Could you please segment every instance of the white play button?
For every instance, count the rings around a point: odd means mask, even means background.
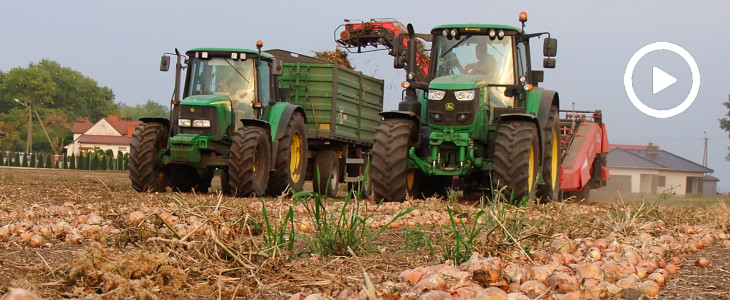
[[[659,68],[653,66],[652,70],[653,80],[653,94],[657,94],[666,88],[677,82],[677,79]]]

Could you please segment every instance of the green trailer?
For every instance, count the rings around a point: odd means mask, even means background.
[[[365,168],[368,163],[368,155],[373,143],[375,131],[381,119],[379,115],[383,108],[384,81],[336,64],[304,55],[278,49],[266,51],[283,62],[283,75],[278,78],[279,89],[287,89],[290,93],[288,102],[300,106],[305,112],[307,121],[306,128],[308,147],[308,178],[312,178],[315,190],[323,193],[328,186],[329,196],[335,196],[340,182],[347,183],[349,189],[362,180]]]
[[[302,191],[305,179],[314,178],[314,190],[335,196],[340,182],[354,184],[362,181],[369,151],[372,147],[375,129],[380,120],[383,100],[383,81],[362,74],[329,62],[281,50],[262,52],[260,40],[256,50],[227,48],[198,48],[163,56],[161,70],[168,71],[172,54],[177,58],[175,88],[170,119],[158,118],[142,118],[143,123],[136,130],[130,145],[130,179],[135,190],[160,192],[166,190],[207,192],[216,170],[220,170],[223,193],[237,196],[266,195],[278,196],[288,188]]]

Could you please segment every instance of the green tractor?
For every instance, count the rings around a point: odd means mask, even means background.
[[[216,169],[221,171],[222,193],[239,196],[262,195],[278,195],[288,187],[301,191],[305,179],[307,158],[306,115],[300,106],[279,100],[287,97],[287,90],[277,88],[276,79],[282,72],[282,63],[273,56],[261,51],[262,43],[258,41],[257,50],[241,49],[199,48],[190,50],[183,55],[176,51],[177,58],[175,88],[170,119],[158,118],[142,118],[143,123],[136,128],[131,142],[129,169],[133,188],[137,191],[163,192],[169,186],[175,191],[208,192]],[[162,57],[161,71],[168,71],[170,63],[170,53]],[[180,81],[184,68],[187,75],[182,90],[183,97],[180,101]]]
[[[462,189],[466,198],[478,198],[486,192],[501,189],[516,202],[527,197],[557,199],[560,194],[560,148],[559,99],[558,92],[537,87],[543,79],[543,70],[533,70],[530,54],[530,40],[545,35],[543,48],[543,68],[554,68],[557,43],[547,32],[531,33],[524,32],[525,13],[520,13],[522,28],[500,25],[476,24],[459,24],[438,26],[432,30],[428,39],[432,41],[427,79],[418,81],[416,75],[416,34],[408,24],[405,49],[396,49],[396,67],[407,67],[406,91],[397,111],[383,112],[374,140],[371,170],[374,197],[387,201],[404,201],[407,194],[417,197],[426,197],[436,194],[445,195],[450,187]]]

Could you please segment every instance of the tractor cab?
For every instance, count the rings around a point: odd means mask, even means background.
[[[428,93],[428,100],[439,101],[450,98],[460,102],[470,102],[474,100],[493,107],[514,107],[514,99],[505,95],[505,90],[514,86],[521,76],[526,76],[527,62],[527,56],[524,42],[518,42],[516,36],[520,33],[519,29],[507,26],[487,25],[444,25],[432,30],[433,39],[432,52],[432,70]],[[460,121],[467,121],[464,117]]]
[[[198,48],[186,52],[189,58],[187,76],[183,93],[178,121],[179,133],[198,133],[213,136],[226,131],[225,127],[217,128],[211,118],[215,115],[222,120],[229,120],[226,122],[216,122],[231,127],[236,130],[243,126],[241,119],[257,119],[261,118],[263,110],[274,98],[273,91],[271,68],[274,58],[268,54],[246,49],[206,49]],[[203,129],[212,127],[216,131]],[[204,106],[209,108],[196,107]]]

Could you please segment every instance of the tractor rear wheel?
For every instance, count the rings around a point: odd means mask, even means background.
[[[407,181],[407,167],[408,151],[412,145],[411,136],[413,130],[413,121],[402,119],[386,119],[381,122],[376,129],[372,151],[372,158],[371,171],[374,201],[395,201],[400,202],[405,201],[408,186]],[[411,186],[416,183],[412,177]]]
[[[139,192],[164,192],[168,181],[168,177],[165,168],[157,163],[158,154],[166,147],[169,136],[168,127],[160,123],[144,123],[137,126],[134,133],[130,144],[129,167],[130,172],[129,176],[131,180],[133,189]]]
[[[169,167],[169,185],[173,192],[177,192],[186,193],[190,192],[199,184],[199,180],[197,172],[195,169],[189,166],[181,165],[174,165]]]
[[[543,147],[545,154],[542,163],[542,176],[544,183],[538,190],[537,197],[545,202],[550,201],[560,200],[560,168],[561,164],[560,143],[560,135],[559,112],[558,107],[552,105],[549,112],[548,120],[543,130]]]
[[[252,196],[261,196],[265,193],[271,166],[270,141],[266,132],[262,128],[254,127],[242,127],[233,137],[233,141],[230,151],[228,170],[229,184],[234,195],[239,197]]]
[[[229,182],[228,169],[221,169],[220,181],[221,183],[221,192],[225,195],[232,195],[232,190],[231,186]]]
[[[438,195],[447,198],[448,196],[448,192],[447,188],[451,186],[451,178],[448,176],[428,176],[418,170],[412,169],[407,172],[406,177],[407,193],[415,199],[425,199]]]
[[[505,186],[504,195],[512,204],[521,204],[527,197],[530,201],[534,195],[534,191],[536,184],[539,148],[537,130],[533,123],[521,121],[507,121],[497,125],[495,143],[494,166],[492,177],[493,184],[498,189]]]
[[[275,171],[271,172],[267,190],[267,194],[274,196],[280,195],[288,186],[295,191],[302,191],[306,175],[307,155],[307,139],[304,118],[300,113],[294,113],[288,121],[287,127],[284,137],[278,142],[278,146],[275,165]]]
[[[315,191],[321,195],[325,195],[325,191],[327,196],[332,198],[336,197],[339,186],[340,169],[339,164],[339,160],[337,156],[337,152],[333,150],[327,149],[328,150],[323,150],[318,153],[315,159],[315,169],[313,170]]]

